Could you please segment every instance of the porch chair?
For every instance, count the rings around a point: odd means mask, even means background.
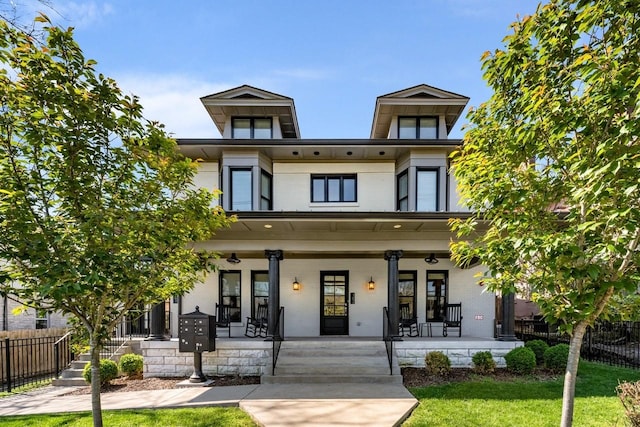
[[[228,337],[231,338],[231,326],[230,305],[221,305],[216,303],[216,328],[227,329],[228,331]]]
[[[247,321],[245,333],[245,336],[253,338],[258,337],[267,338],[268,316],[268,304],[259,304],[256,311],[255,317],[247,317]]]
[[[408,329],[408,337],[416,337],[419,335],[418,330],[417,318],[414,316],[412,317],[410,313],[410,306],[407,302],[407,304],[400,304],[400,318],[399,327],[401,336],[404,336],[405,332],[405,329]]]
[[[461,337],[462,313],[461,307],[461,303],[454,304],[446,304],[445,309],[445,317],[443,320],[443,336],[447,338],[448,332],[448,328],[458,328],[459,334],[458,336]]]

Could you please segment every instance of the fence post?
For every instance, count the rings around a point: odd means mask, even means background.
[[[56,342],[54,345],[55,368],[55,378],[58,378],[59,374],[59,342]]]
[[[9,344],[10,346],[10,340],[7,336],[7,338],[5,338],[5,357],[6,361],[5,364],[7,379],[7,391],[11,393],[11,367],[10,356],[11,354]]]

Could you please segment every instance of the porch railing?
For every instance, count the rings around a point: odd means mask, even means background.
[[[391,331],[393,330],[392,325],[387,307],[383,307],[383,340],[385,344],[390,371],[390,375],[393,375],[393,358],[394,350],[393,341],[399,339],[399,335],[394,335]]]
[[[271,338],[272,340],[272,375],[275,375],[275,371],[278,358],[281,346],[281,344],[284,339],[284,307],[280,307],[278,316],[276,324],[274,328],[274,333]]]

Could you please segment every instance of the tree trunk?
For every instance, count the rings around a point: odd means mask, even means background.
[[[95,335],[91,332],[90,337],[91,372],[91,393],[92,415],[94,427],[102,427],[101,398],[100,393],[101,389],[100,374],[100,349],[97,344]]]
[[[573,333],[571,337],[563,390],[563,397],[561,423],[561,427],[572,427],[573,413],[575,393],[575,385],[580,357],[580,353],[583,337],[589,324],[585,321],[579,321],[573,330]]]

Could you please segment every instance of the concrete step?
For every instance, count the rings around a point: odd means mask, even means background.
[[[57,378],[52,381],[52,385],[55,386],[64,386],[68,387],[75,386],[88,386],[89,384],[82,378]]]
[[[263,375],[261,378],[261,384],[322,384],[357,383],[380,384],[402,384],[402,376],[400,375],[337,375],[299,375],[279,374],[279,368],[276,368],[276,375]]]
[[[310,341],[303,341],[284,341],[282,345],[274,375],[262,375],[262,383],[269,384],[289,384],[300,383],[304,384],[315,383],[321,384],[336,383],[403,384],[398,363],[394,361],[393,376],[389,372],[389,366],[384,343],[380,341]]]
[[[66,369],[61,373],[60,377],[63,378],[82,378],[83,376],[83,369]]]
[[[77,360],[75,360],[71,362],[70,368],[73,369],[80,369],[80,370],[84,369],[84,368],[89,361]]]

